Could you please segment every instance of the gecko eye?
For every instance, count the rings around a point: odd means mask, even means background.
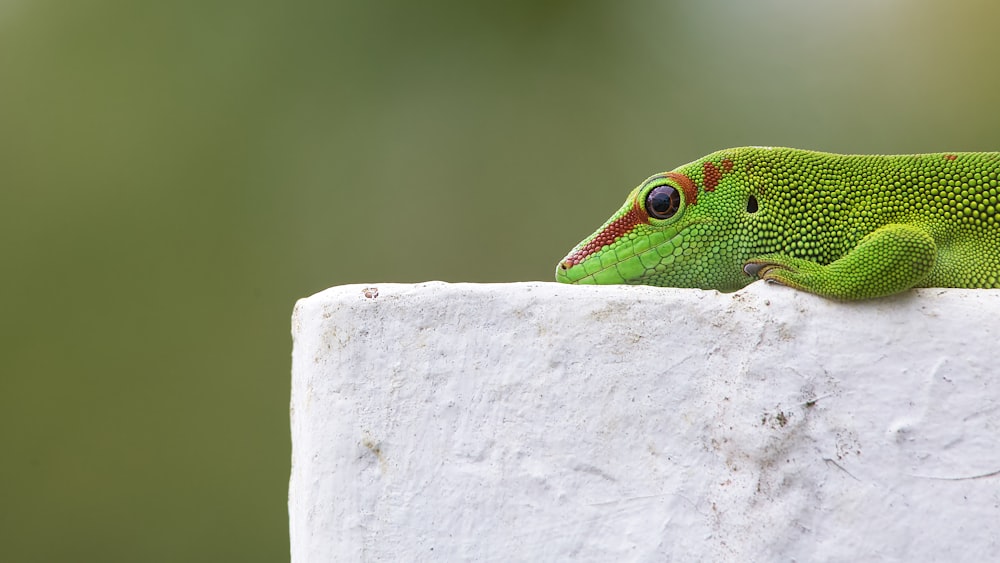
[[[663,185],[653,188],[646,197],[645,207],[648,214],[652,217],[658,219],[667,219],[671,217],[676,213],[680,206],[680,194],[676,189],[668,185]]]

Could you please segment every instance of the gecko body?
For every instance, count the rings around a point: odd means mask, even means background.
[[[833,154],[786,148],[746,147],[720,151],[673,170],[650,177],[631,192],[622,207],[596,232],[582,241],[556,266],[556,277],[559,282],[585,284],[639,284],[734,291],[759,278],[835,299],[852,300],[890,295],[915,287],[1000,288],[1000,153],[945,153],[885,156]]]

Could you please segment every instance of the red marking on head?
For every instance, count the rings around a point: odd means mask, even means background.
[[[734,164],[731,160],[727,158],[722,160],[722,164],[724,173],[729,173],[733,168]]]
[[[686,205],[692,205],[696,204],[697,196],[697,189],[693,181],[683,174],[672,172],[668,172],[663,175],[673,180],[680,186],[684,193]]]
[[[948,154],[944,155],[944,158],[948,160],[953,161],[957,158],[957,155],[951,154]]]
[[[643,204],[637,198],[632,207],[629,211],[609,224],[584,246],[566,258],[563,263],[563,267],[567,268],[581,263],[590,255],[613,243],[619,238],[629,232],[636,226],[640,224],[648,223],[648,215]]]
[[[704,188],[706,192],[710,191],[714,191],[720,180],[723,173],[711,162],[706,161],[703,165]]]

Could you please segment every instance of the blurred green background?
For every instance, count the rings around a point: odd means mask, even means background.
[[[1000,150],[998,3],[885,0],[637,2],[540,1],[474,2],[466,1],[0,0],[0,228],[2,232],[2,352],[0,362],[0,561],[282,561],[288,558],[286,494],[288,470],[289,319],[295,300],[333,285],[370,282],[551,280],[557,260],[610,215],[639,181],[720,148],[751,144],[863,153]]]

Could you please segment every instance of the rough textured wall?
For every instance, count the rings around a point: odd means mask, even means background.
[[[478,285],[432,283],[413,285],[389,284],[336,287],[300,301],[293,316],[292,469],[289,501],[292,561],[363,560],[826,560],[986,560],[1000,551],[1000,378],[995,367],[1000,291],[922,290],[889,299],[845,305],[784,288],[755,284],[736,294],[640,287],[575,287],[544,283]]]

